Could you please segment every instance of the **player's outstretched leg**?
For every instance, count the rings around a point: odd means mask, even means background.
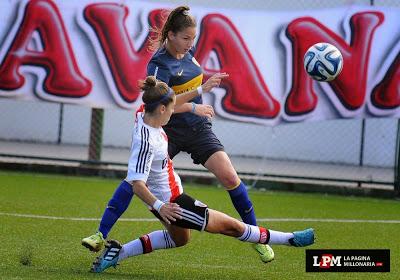
[[[308,246],[313,244],[315,239],[315,234],[312,228],[301,231],[289,232],[284,232],[272,230],[257,226],[246,224],[223,213],[212,209],[208,209],[209,215],[208,223],[205,229],[207,232],[223,234],[228,236],[235,237],[240,241],[260,244],[281,245],[300,247]]]
[[[256,226],[257,225],[255,213],[251,200],[249,198],[245,184],[240,180],[240,184],[236,187],[234,189],[228,190],[230,196],[233,204],[235,208],[241,217],[244,223]],[[269,245],[265,244],[253,244],[252,246],[259,255],[260,259],[265,263],[271,262],[274,258],[274,251]]]
[[[288,232],[282,232],[273,230],[269,230],[265,228],[261,227],[244,224],[245,228],[241,236],[232,235],[241,241],[264,244],[277,245],[285,245],[297,247],[305,247],[314,244],[315,236],[314,229],[310,228],[302,231]]]
[[[226,189],[236,210],[244,223],[256,226],[257,224],[255,212],[251,201],[248,195],[246,186],[244,182],[240,180],[227,154],[223,151],[218,151],[213,154],[206,162],[204,165],[208,170],[214,174]],[[262,261],[266,263],[272,261],[274,258],[274,251],[269,245],[263,244],[254,244],[252,246],[258,254]]]
[[[97,273],[101,273],[102,272],[110,267],[116,267],[118,262],[119,256],[120,251],[122,247],[118,241],[114,240],[108,240],[105,246],[106,247],[100,256],[96,258],[95,262],[94,262],[92,267],[91,272]]]
[[[146,234],[121,246],[119,242],[115,240],[111,240],[107,242],[106,247],[100,256],[96,258],[95,262],[93,264],[91,271],[96,273],[100,273],[110,267],[116,267],[118,263],[130,257],[150,253],[156,250],[165,249],[169,249],[186,245],[190,237],[190,230],[170,225],[167,225],[168,230],[162,230],[154,231],[148,234]],[[174,241],[170,233],[173,235],[176,241]]]

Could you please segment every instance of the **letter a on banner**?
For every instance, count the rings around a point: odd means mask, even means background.
[[[98,39],[92,40],[99,57],[105,56],[107,63],[101,63],[102,70],[105,76],[112,95],[121,106],[127,107],[138,99],[140,92],[137,81],[146,77],[146,66],[151,57],[152,53],[149,49],[150,40],[148,38],[153,34],[150,32],[143,44],[138,50],[135,50],[132,40],[128,33],[125,23],[127,17],[129,13],[128,7],[115,3],[96,3],[87,6],[84,11],[85,20],[92,28],[97,38]],[[165,10],[154,10],[149,15],[149,21],[151,26],[160,28],[163,23],[160,21],[161,13]]]
[[[280,109],[280,104],[271,94],[249,51],[239,33],[228,18],[219,14],[209,14],[203,18],[201,25],[201,32],[199,40],[197,44],[197,50],[195,55],[199,62],[203,67],[207,78],[217,71],[205,68],[205,66],[211,52],[215,51],[219,60],[220,68],[218,72],[226,72],[230,75],[228,79],[223,79],[220,86],[226,89],[226,95],[222,100],[222,106],[225,113],[244,117],[254,117],[264,119],[271,119],[278,116]]]
[[[0,60],[3,56],[0,67],[0,90],[4,90],[9,91],[16,90],[23,86],[25,82],[24,76],[19,72],[20,66],[25,65],[41,67],[46,70],[46,75],[43,87],[45,93],[56,96],[77,98],[86,96],[90,93],[92,86],[91,82],[82,75],[76,62],[69,38],[59,11],[57,7],[53,1],[45,0],[32,0],[26,4],[24,11],[20,13],[23,17],[19,24],[18,20],[14,23],[20,26],[13,26],[18,32],[11,32],[0,50]],[[29,49],[29,44],[33,37],[34,31],[37,31],[43,44],[43,51],[38,51]]]

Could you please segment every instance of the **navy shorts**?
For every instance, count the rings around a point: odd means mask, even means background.
[[[224,147],[212,130],[212,125],[209,121],[193,127],[163,127],[168,137],[168,152],[171,159],[173,159],[179,152],[184,151],[191,155],[194,163],[204,165],[210,156],[219,151],[224,151]]]
[[[197,200],[184,193],[183,193],[174,200],[172,202],[177,204],[181,207],[183,212],[181,213],[182,219],[176,219],[176,222],[171,221],[171,224],[179,227],[201,231],[205,229],[208,223],[209,215],[208,210],[208,206]],[[157,211],[153,210],[151,211],[160,221],[164,221],[163,220]]]

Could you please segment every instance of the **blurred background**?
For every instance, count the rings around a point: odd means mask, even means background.
[[[394,118],[333,120],[268,126],[230,121],[217,116],[213,121],[214,131],[224,145],[240,175],[249,181],[252,187],[268,187],[268,182],[301,183],[314,184],[322,191],[329,185],[362,189],[398,190],[398,162],[399,120]],[[43,102],[18,101],[0,97],[0,160],[4,168],[12,163],[38,163],[51,165],[80,166],[89,164],[103,170],[125,170],[129,155],[134,115],[133,110],[115,109],[94,109],[77,105]],[[373,6],[400,7],[400,0],[361,0],[357,1],[291,0],[272,1],[260,0],[209,0],[175,1],[161,1],[173,5],[204,6],[222,8],[228,7],[236,9],[279,10],[319,9],[357,4]],[[189,176],[210,177],[203,167],[194,165],[188,155],[181,153],[175,160],[175,167],[179,173]]]

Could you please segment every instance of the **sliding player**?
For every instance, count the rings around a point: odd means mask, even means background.
[[[145,105],[145,112],[138,112],[136,118],[132,141],[131,155],[129,160],[128,173],[125,181],[129,183],[136,195],[149,206],[154,215],[160,219],[166,229],[152,232],[121,246],[119,242],[111,240],[107,243],[106,248],[93,265],[92,272],[101,272],[126,258],[151,252],[158,249],[166,249],[183,246],[189,241],[191,229],[213,233],[217,233],[237,238],[241,241],[250,242],[256,244],[274,244],[301,247],[310,245],[314,243],[314,229],[308,229],[291,233],[276,231],[253,225],[246,224],[221,212],[210,209],[206,205],[184,193],[180,178],[174,171],[173,165],[168,153],[168,138],[162,127],[168,122],[174,110],[176,98],[174,92],[163,82],[157,82],[154,76],[148,76],[142,85],[143,95],[143,101]]]

